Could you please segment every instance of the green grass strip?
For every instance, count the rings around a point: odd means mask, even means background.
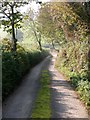
[[[50,118],[51,116],[50,100],[50,90],[49,86],[50,82],[50,78],[49,75],[48,70],[43,70],[41,75],[40,84],[40,88],[36,99],[34,108],[33,109],[31,118]]]

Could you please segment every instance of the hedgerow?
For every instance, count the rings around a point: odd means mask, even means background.
[[[40,52],[39,50],[35,51],[29,51],[28,49],[28,51],[24,49],[24,48],[19,45],[17,45],[17,49],[16,53],[12,52],[11,49],[11,44],[9,40],[5,39],[4,39],[2,43],[2,97],[4,101],[11,93],[21,82],[22,77],[23,77],[30,68],[34,66],[40,62],[48,55],[47,52],[44,51]]]
[[[74,45],[74,47],[71,42],[67,44],[60,50],[60,51],[57,58],[56,62],[56,66],[60,72],[61,72],[67,76],[67,77],[70,81],[72,86],[75,88],[79,95],[81,100],[86,104],[87,108],[90,108],[90,81],[89,68],[88,64],[89,64],[87,52],[88,52],[88,44],[87,44],[83,42],[79,43],[80,42],[76,42]]]

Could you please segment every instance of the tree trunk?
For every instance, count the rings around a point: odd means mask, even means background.
[[[15,51],[16,51],[16,43],[17,41],[15,37],[15,33],[14,22],[14,11],[13,6],[11,6],[12,14],[12,22],[11,20],[12,28],[12,50]]]
[[[41,34],[39,32],[39,40],[38,40],[40,51],[42,51],[41,39]]]
[[[38,42],[39,44],[40,51],[42,51],[42,46],[40,41]]]
[[[89,46],[88,51],[88,71],[87,76],[88,74],[88,79],[90,82],[90,35],[88,35],[88,48]]]
[[[13,51],[16,51],[16,45],[17,39],[16,41],[15,34],[14,23],[12,21],[12,44],[13,46],[12,47]]]

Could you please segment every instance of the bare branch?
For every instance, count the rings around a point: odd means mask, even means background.
[[[5,15],[8,19],[13,20],[9,17],[11,16],[7,16],[9,15],[4,11],[0,12]]]

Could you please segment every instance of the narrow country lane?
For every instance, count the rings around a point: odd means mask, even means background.
[[[39,80],[41,71],[45,65],[46,68],[46,64],[47,66],[50,59],[50,57],[47,57],[46,59],[32,69],[28,74],[23,80],[22,84],[21,85],[13,94],[12,96],[11,94],[11,98],[10,96],[7,101],[3,104],[2,114],[3,118],[28,118],[31,114],[32,108],[35,98],[36,95],[39,87]]]
[[[33,68],[30,72],[24,79],[21,85],[5,103],[4,102],[3,109],[3,118],[28,118],[31,116],[32,110],[34,103],[35,98],[39,87],[39,81],[40,75],[42,70],[49,69],[51,82],[51,106],[52,114],[51,118],[88,118],[88,114],[87,111],[82,103],[78,98],[75,91],[70,87],[70,85],[63,77],[54,67],[55,59],[57,55],[56,52],[51,52],[51,53],[53,57],[52,59],[49,57],[48,57],[42,62]]]
[[[1,95],[0,102],[0,116],[1,120],[21,120],[37,119],[41,119],[72,120],[90,120],[90,0],[19,0],[1,0],[0,5],[0,47],[1,51],[0,55],[1,61],[0,60],[1,66],[0,72],[1,80],[0,86],[1,90],[0,95]]]
[[[52,118],[88,118],[88,114],[87,111],[82,103],[78,98],[75,91],[72,89],[70,85],[65,79],[54,67],[55,57],[56,59],[57,54],[54,52],[53,54],[52,52],[53,58],[50,65],[49,69],[51,77],[51,104],[52,114]]]

